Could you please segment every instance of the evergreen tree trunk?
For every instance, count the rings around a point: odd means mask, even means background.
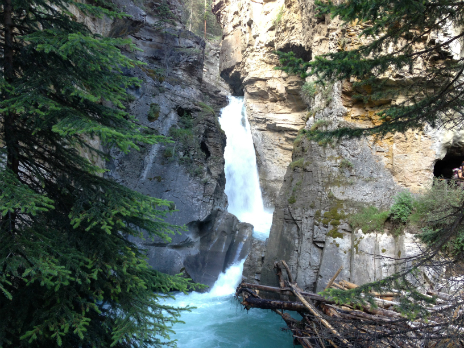
[[[206,41],[206,26],[207,10],[207,0],[205,0],[205,4],[204,19],[204,38]]]
[[[190,18],[189,31],[192,31],[193,14],[193,6],[194,0],[191,0],[190,13]]]
[[[4,77],[7,83],[11,83],[14,78],[14,71],[13,60],[14,56],[13,29],[12,13],[13,9],[11,0],[5,0],[4,5],[4,33],[5,37],[4,56]],[[7,168],[13,172],[15,176],[18,176],[19,162],[17,148],[18,150],[18,144],[14,128],[16,115],[10,111],[5,112],[4,127],[4,138],[7,151]],[[3,216],[3,224],[11,233],[15,230],[16,212]],[[10,98],[9,93],[5,93],[4,98],[5,100]]]

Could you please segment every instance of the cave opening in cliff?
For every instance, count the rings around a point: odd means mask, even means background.
[[[464,148],[460,147],[452,147],[448,149],[447,153],[443,159],[439,160],[435,163],[434,170],[434,177],[440,178],[451,179],[453,172],[453,168],[459,167],[464,160]]]
[[[211,156],[211,152],[209,151],[208,147],[205,142],[206,141],[202,140],[200,146],[201,151],[205,154],[206,159],[207,159]]]
[[[305,48],[305,47],[301,45],[286,43],[283,47],[278,49],[280,51],[287,53],[291,51],[293,52],[296,58],[300,58],[304,61],[311,61],[312,57],[312,53],[311,50]]]

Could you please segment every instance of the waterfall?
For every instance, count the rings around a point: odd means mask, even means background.
[[[260,186],[255,152],[249,123],[246,114],[243,97],[229,97],[229,105],[223,109],[219,121],[227,136],[227,143],[224,154],[225,160],[225,166],[226,184],[225,191],[228,197],[229,202],[228,211],[236,216],[240,221],[251,223],[254,227],[254,237],[264,240],[268,237],[272,222],[272,217],[273,211],[264,207]]]
[[[179,307],[192,306],[197,308],[189,312],[183,313],[181,319],[186,324],[175,324],[173,328],[176,334],[173,338],[177,340],[178,348],[191,348],[195,347],[210,348],[288,348],[293,347],[291,335],[280,330],[284,324],[280,317],[268,310],[255,310],[245,311],[233,296],[242,276],[244,260],[239,261],[221,274],[210,291],[206,293],[177,294],[175,300],[167,300],[165,304]],[[223,109],[219,121],[227,136],[227,145],[225,151],[226,193],[229,200],[228,211],[238,217],[240,221],[254,224],[254,236],[261,239],[267,238],[272,221],[272,211],[264,207],[260,188],[254,148],[249,124],[246,117],[243,98],[235,97],[229,97],[229,105]]]

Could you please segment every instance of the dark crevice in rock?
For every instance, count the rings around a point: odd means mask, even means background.
[[[305,46],[288,43],[283,46],[284,47],[277,49],[280,51],[287,53],[291,51],[294,52],[295,56],[304,60],[305,61],[311,61],[312,57],[312,53],[311,50],[307,49],[304,47]]]
[[[184,107],[178,106],[177,105],[176,111],[179,117],[184,117],[182,116],[191,115],[193,111],[193,110],[182,108]]]
[[[434,169],[434,176],[449,179],[453,176],[453,168],[459,167],[464,160],[464,148],[450,148],[445,156],[442,160],[438,160],[435,164]]]
[[[205,142],[204,140],[202,141],[201,142],[200,147],[201,151],[205,154],[207,160],[211,155],[211,153],[208,148],[208,147]]]
[[[233,72],[234,68],[235,67],[233,67],[226,69],[222,70],[221,74],[220,75],[227,83],[230,87],[232,91],[232,95],[235,96],[244,96],[244,91],[241,76],[240,78],[240,73],[236,71]]]

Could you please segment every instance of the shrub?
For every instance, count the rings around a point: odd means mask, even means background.
[[[304,101],[308,103],[312,97],[314,97],[317,92],[316,84],[313,82],[305,82],[301,88],[300,94]]]
[[[311,126],[310,131],[315,131],[322,127],[325,127],[330,125],[331,123],[331,121],[326,119],[321,119],[319,120],[318,120]]]
[[[154,103],[153,102],[150,106],[150,108],[147,118],[149,122],[153,122],[157,120],[159,118],[160,112],[160,107],[158,104]]]
[[[403,191],[396,195],[394,199],[394,203],[390,209],[390,213],[392,217],[395,221],[403,223],[408,223],[409,217],[413,211],[414,205],[414,198],[409,191]]]
[[[279,10],[273,22],[275,26],[279,26],[278,25],[282,20],[282,19],[284,12],[285,8],[284,5],[282,5]]]
[[[198,102],[198,106],[201,107],[204,114],[211,114],[215,115],[215,112],[213,108],[209,105],[203,102]]]
[[[345,169],[351,169],[353,168],[353,164],[348,160],[346,159],[342,159],[339,165],[339,168],[343,169],[347,168]]]
[[[418,235],[419,239],[430,246],[439,245],[442,241],[444,229],[449,226],[454,222],[456,213],[460,212],[464,199],[464,191],[461,187],[454,183],[449,183],[443,180],[435,179],[432,188],[426,191],[415,200],[414,205],[414,213],[410,216],[410,221],[420,227],[423,232]],[[443,250],[449,253],[454,254],[464,251],[464,229],[461,224],[457,229],[454,235],[447,244],[443,246]]]
[[[290,167],[292,170],[296,168],[303,168],[305,164],[304,159],[302,158],[299,159],[294,161],[290,164]]]
[[[166,158],[170,158],[174,156],[174,149],[172,148],[166,148],[164,151],[163,156]]]
[[[298,147],[301,143],[303,140],[305,133],[306,135],[306,131],[303,127],[303,129],[300,129],[297,136],[294,141],[294,147]]]
[[[376,231],[381,231],[384,225],[390,214],[390,211],[381,211],[380,212],[378,208],[372,206],[364,207],[359,213],[355,214],[349,216],[348,220],[350,225],[354,228],[361,228],[364,233]]]

